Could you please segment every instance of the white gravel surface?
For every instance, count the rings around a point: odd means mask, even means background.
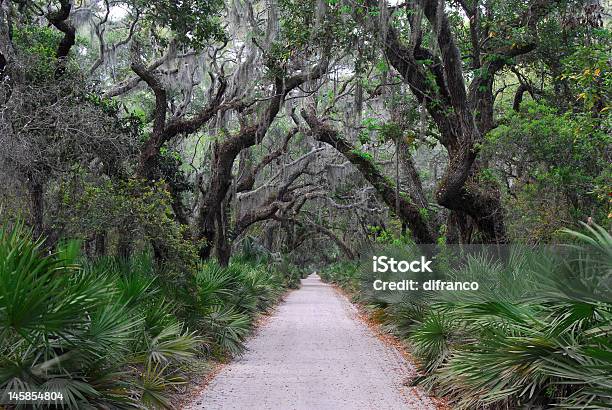
[[[357,309],[314,274],[303,280],[301,289],[290,293],[271,318],[247,344],[248,349],[245,354],[222,369],[196,400],[187,409],[347,409],[435,409],[426,394],[414,388],[403,386],[403,382],[414,374],[414,366],[406,361],[397,350],[384,344],[362,323],[356,318]]]

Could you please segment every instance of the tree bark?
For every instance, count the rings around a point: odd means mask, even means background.
[[[120,228],[118,232],[117,251],[117,256],[124,261],[128,261],[130,259],[132,252],[132,242],[131,238],[130,233]]]
[[[280,216],[273,218],[279,221],[285,222],[301,226],[307,226],[329,237],[338,247],[342,251],[346,258],[350,260],[355,259],[355,255],[349,246],[331,230],[321,225],[311,222],[304,222],[293,218],[281,217]]]
[[[205,241],[199,252],[201,259],[209,258],[215,235],[215,217],[218,212],[222,201],[225,197],[231,184],[233,164],[240,151],[260,143],[280,110],[282,103],[289,92],[307,81],[320,78],[327,71],[327,59],[323,60],[308,72],[303,71],[288,78],[276,78],[273,92],[262,118],[256,124],[243,127],[237,135],[231,136],[216,144],[212,165],[212,174],[208,186],[202,190],[203,196],[196,222],[197,228],[197,239]]]
[[[381,198],[391,210],[398,212],[398,217],[409,226],[412,231],[415,242],[420,243],[435,243],[435,237],[428,222],[415,204],[407,197],[402,195],[398,198],[395,185],[392,181],[384,176],[372,161],[359,153],[352,144],[338,134],[336,130],[319,120],[313,112],[302,110],[301,114],[310,127],[315,138],[330,145],[347,158],[353,165],[357,167],[365,179],[374,187]],[[399,209],[395,208],[399,205]]]
[[[224,219],[225,206],[217,214],[215,220],[216,229],[215,244],[215,250],[217,259],[220,265],[224,267],[228,266],[230,260],[231,254],[231,245],[228,240],[227,236],[225,218]]]
[[[101,257],[105,255],[106,253],[106,232],[97,232],[94,234],[95,250],[94,248],[95,256],[97,257]]]
[[[4,78],[8,71],[7,71],[14,58],[14,51],[11,39],[11,21],[9,13],[9,6],[5,5],[3,1],[0,1],[0,78]]]
[[[69,19],[72,6],[72,2],[69,0],[60,0],[60,7],[59,9],[48,14],[47,17],[49,21],[53,26],[64,34],[56,50],[57,65],[55,73],[57,78],[61,77],[64,73],[66,68],[66,60],[69,53],[76,40],[76,30]]]
[[[28,185],[28,189],[30,198],[31,211],[31,222],[34,238],[38,239],[43,238],[45,233],[44,220],[44,191],[42,183],[30,181]]]
[[[461,55],[457,46],[445,10],[437,10],[445,4],[437,0],[422,0],[419,5],[415,3],[411,7],[421,7],[427,20],[431,24],[440,53],[439,58],[421,46],[420,39],[409,47],[402,42],[397,31],[386,20],[384,29],[380,30],[383,40],[383,50],[391,65],[398,71],[417,99],[425,104],[440,133],[439,140],[449,153],[449,163],[435,193],[436,202],[450,210],[466,214],[477,226],[484,242],[502,243],[507,241],[502,207],[499,190],[491,187],[482,187],[477,180],[479,166],[477,162],[478,145],[483,135],[493,127],[493,105],[492,88],[494,75],[513,57],[526,53],[536,47],[532,41],[495,51],[500,57],[487,62],[468,88],[465,83]],[[540,7],[540,2],[536,2],[525,21],[532,21],[545,13],[545,7]],[[368,0],[365,8],[377,7],[379,3]],[[471,36],[478,36],[477,27],[471,27]],[[361,20],[373,28],[372,20]],[[473,64],[480,65],[479,59],[474,59]],[[469,23],[478,25],[478,19]]]
[[[424,193],[420,177],[417,170],[412,156],[410,152],[410,148],[406,141],[400,138],[399,141],[395,141],[397,153],[399,157],[400,163],[404,171],[407,175],[409,179],[409,184],[407,187],[409,194],[415,204],[421,208],[429,208],[427,199]]]

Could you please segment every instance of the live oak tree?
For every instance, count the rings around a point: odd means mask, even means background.
[[[325,253],[316,240],[332,241],[334,251],[352,259],[363,244],[384,238],[419,242],[506,242],[527,231],[547,236],[571,219],[608,217],[600,205],[605,202],[606,171],[609,68],[604,49],[609,42],[601,7],[596,3],[536,1],[452,1],[418,0],[395,3],[380,1],[226,1],[165,2],[125,1],[42,2],[2,0],[0,32],[2,87],[3,167],[16,202],[27,199],[30,220],[37,233],[56,238],[75,230],[76,215],[83,219],[83,235],[103,254],[114,240],[124,257],[140,242],[152,247],[160,262],[195,249],[202,260],[213,256],[226,265],[234,249],[249,237],[272,251],[299,254],[300,247],[311,246]],[[117,203],[106,219],[109,229],[87,221],[82,201],[57,201],[70,185],[72,194],[102,204],[104,191]],[[562,222],[554,223],[543,208],[564,197]],[[159,226],[140,222],[144,230],[125,223],[137,208],[135,220],[144,221],[148,211]],[[533,211],[537,222],[522,222],[513,215]],[[570,176],[564,157],[583,170]],[[559,113],[571,127],[564,128],[550,119]],[[551,153],[576,140],[562,157]],[[532,132],[537,125],[557,130],[553,133]],[[605,160],[583,164],[589,154]],[[120,206],[123,196],[132,205]]]
[[[173,408],[164,386],[179,386],[196,358],[240,353],[258,312],[270,308],[288,287],[298,287],[301,274],[332,265],[325,278],[358,290],[360,259],[373,249],[402,253],[418,244],[477,243],[555,244],[572,238],[589,242],[570,260],[555,262],[553,256],[530,251],[501,262],[487,258],[470,259],[469,271],[453,270],[452,275],[481,275],[487,280],[517,275],[542,289],[516,289],[520,303],[499,302],[498,288],[490,289],[490,301],[465,317],[464,301],[388,300],[359,296],[381,308],[388,323],[410,338],[423,365],[423,382],[462,407],[609,407],[609,287],[604,286],[609,271],[612,169],[612,90],[610,11],[594,0],[0,0],[0,389],[29,386],[29,390],[63,389],[69,408]],[[543,271],[584,281],[579,288],[596,290],[585,297],[540,279]],[[437,262],[443,275],[453,247],[445,247]],[[533,354],[535,364],[524,373],[524,353]],[[547,262],[530,271],[530,261]]]
[[[475,224],[485,242],[505,242],[507,238],[499,191],[493,187],[482,187],[478,181],[478,172],[481,165],[478,160],[478,147],[484,135],[494,127],[494,77],[506,66],[514,63],[514,59],[533,50],[537,43],[536,25],[551,11],[552,5],[549,1],[538,1],[525,4],[517,2],[515,11],[508,14],[500,14],[505,21],[501,23],[488,4],[475,1],[458,2],[459,9],[466,15],[470,44],[461,48],[469,54],[469,65],[465,63],[444,2],[432,1],[405,2],[403,16],[394,21],[392,9],[385,3],[366,2],[365,7],[357,11],[357,17],[370,29],[378,25],[381,45],[386,58],[408,84],[416,99],[425,107],[438,128],[438,139],[448,152],[449,160],[447,170],[438,185],[435,195],[437,202],[452,211],[449,222],[458,225],[463,241],[469,240],[470,224]],[[469,85],[466,81],[466,69],[471,72]],[[371,14],[379,15],[377,19],[363,17]]]

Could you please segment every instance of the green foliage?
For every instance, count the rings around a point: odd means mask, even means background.
[[[23,55],[28,61],[27,78],[35,83],[43,82],[52,79],[56,68],[56,50],[61,38],[61,33],[51,27],[42,27],[31,25],[17,27],[13,32],[13,43],[17,52]]]
[[[300,279],[305,277],[305,270],[301,268],[290,262],[289,258],[284,257],[274,265],[274,269],[284,278],[284,283],[287,288],[291,289],[295,289],[299,288],[300,284]]]
[[[311,28],[313,24],[314,10],[315,3],[309,2],[297,2],[289,0],[279,1],[279,5],[284,17],[281,21],[281,29],[284,37],[288,43],[293,43],[295,48],[307,47],[312,37]],[[290,56],[283,56],[282,50],[290,50],[287,44],[277,43],[275,46],[277,47],[276,52],[279,57],[287,58]]]
[[[373,156],[369,153],[357,149],[353,149],[352,151],[351,149],[351,154],[355,155],[366,161],[374,163],[373,162]]]
[[[350,14],[350,10],[344,10],[339,2],[327,1],[325,16],[317,16],[317,3],[292,0],[279,0],[281,36],[273,46],[273,54],[280,63],[287,61],[289,57],[300,52],[311,53],[319,48],[323,48],[330,52],[335,49],[347,47],[351,44],[350,40],[353,35],[352,31],[356,26],[355,22],[341,16]]]
[[[457,321],[451,315],[435,311],[431,311],[416,324],[412,330],[412,334],[409,339],[414,349],[414,353],[422,362],[423,366],[429,374],[438,368],[440,364],[444,363],[450,354],[454,336],[457,331],[456,326]]]
[[[541,407],[599,409],[612,407],[612,386],[609,376],[612,372],[612,290],[610,286],[612,271],[612,236],[604,228],[585,226],[585,232],[564,231],[579,242],[567,246],[561,254],[517,248],[501,261],[484,254],[469,255],[462,265],[454,268],[443,268],[444,254],[436,255],[437,269],[448,271],[450,279],[477,281],[481,284],[480,292],[466,296],[452,292],[437,292],[433,294],[418,292],[383,299],[360,289],[358,265],[335,265],[320,275],[326,280],[343,285],[358,292],[360,300],[381,310],[375,310],[389,329],[409,341],[424,373],[415,381],[448,398],[453,406],[460,409]]]
[[[119,101],[102,97],[95,93],[89,92],[84,95],[84,98],[87,102],[100,109],[102,113],[116,121],[114,122],[118,132],[122,132],[130,135],[135,140],[141,141],[144,132],[145,124],[146,122],[144,114],[140,115],[137,111],[133,111],[126,114],[122,113],[122,106]]]
[[[562,59],[564,71],[560,77],[561,81],[568,78],[578,102],[584,104],[584,109],[588,111],[594,110],[603,113],[612,109],[609,91],[612,87],[612,70],[610,69],[609,52],[612,45],[612,33],[608,30],[601,29],[594,32],[595,38],[591,44],[578,46],[572,54]]]
[[[60,391],[64,396],[64,407],[77,409],[95,407],[127,408],[149,400],[151,380],[164,380],[164,387],[178,383],[178,366],[193,357],[200,340],[185,330],[183,324],[173,315],[169,305],[157,302],[151,297],[158,292],[149,273],[135,271],[126,276],[117,269],[120,265],[107,261],[101,264],[81,265],[78,260],[78,243],[66,242],[53,254],[45,255],[40,242],[34,242],[30,234],[19,222],[13,229],[0,228],[0,390]],[[157,305],[159,320],[151,320],[151,307]],[[158,403],[167,403],[167,399],[161,391],[156,391]]]
[[[551,241],[553,233],[571,218],[585,221],[590,216],[600,223],[607,220],[606,204],[611,178],[612,169],[607,161],[606,151],[612,142],[605,116],[595,117],[589,114],[571,113],[559,113],[557,109],[541,103],[527,102],[521,106],[521,111],[509,113],[499,126],[489,133],[481,151],[485,156],[505,161],[520,169],[521,164],[529,163],[534,165],[522,171],[513,189],[515,196],[508,199],[511,210],[522,216],[524,226],[517,229],[527,229],[528,233],[519,235]],[[593,214],[594,208],[600,212]],[[559,215],[568,215],[565,219]]]
[[[351,261],[344,261],[335,263],[325,268],[320,274],[321,277],[324,281],[336,284],[343,288],[345,290],[351,292],[356,292],[360,285],[360,278],[361,280],[359,264]]]
[[[154,27],[158,26],[172,30],[179,43],[198,49],[205,47],[208,41],[223,41],[225,36],[219,16],[223,8],[223,2],[216,0],[200,0],[179,2],[166,0],[151,2],[140,0],[135,0],[136,4],[144,10],[144,14]]]
[[[383,143],[389,141],[398,141],[404,137],[404,132],[400,124],[391,121],[387,122],[380,122],[380,120],[374,117],[367,117],[362,122],[362,128],[359,133],[358,137],[361,144],[370,143],[370,135],[377,132],[377,143]],[[413,141],[406,138],[407,142],[412,143]]]
[[[224,268],[213,262],[203,264],[194,280],[195,299],[171,292],[167,277],[160,279],[160,272],[148,254],[136,255],[128,260],[106,257],[93,261],[81,259],[79,242],[63,242],[52,255],[46,255],[40,242],[36,242],[20,222],[14,228],[0,228],[0,391],[16,390],[59,391],[64,395],[64,407],[77,409],[95,407],[128,408],[143,404],[147,408],[171,408],[168,391],[187,381],[186,365],[199,353],[209,351],[218,356],[239,354],[259,312],[267,311],[279,300],[287,284],[285,276],[266,265],[243,256]],[[193,326],[188,331],[181,317]],[[188,310],[177,308],[181,304],[190,305]]]
[[[160,151],[160,157],[158,162],[156,171],[160,178],[161,179],[168,183],[174,193],[179,196],[184,193],[192,190],[192,185],[188,180],[181,168],[183,165],[182,157],[178,151],[162,147]]]
[[[57,45],[61,39],[61,33],[50,27],[39,27],[30,25],[28,26],[20,27],[13,32],[13,45],[19,50],[28,53],[35,54],[41,57],[52,59],[55,59]]]
[[[375,243],[379,245],[388,245],[400,247],[403,245],[414,243],[411,238],[407,233],[402,235],[399,224],[402,224],[398,221],[391,221],[389,229],[386,229],[380,226],[368,226],[368,233]],[[420,212],[424,215],[422,216],[429,215],[427,209],[421,207]]]
[[[404,135],[402,128],[397,123],[391,122],[387,122],[380,125],[380,131],[382,141],[399,141]]]
[[[479,182],[486,183],[495,183],[498,181],[497,180],[494,173],[492,169],[488,168],[483,168],[485,169],[481,169],[478,175]]]
[[[132,179],[125,181],[115,181],[107,180],[96,185],[83,180],[79,196],[67,196],[62,211],[61,219],[67,226],[67,236],[90,237],[93,233],[112,232],[119,234],[129,231],[131,239],[147,242],[154,241],[161,247],[167,262],[179,270],[190,271],[194,269],[197,260],[196,243],[185,239],[185,231],[188,227],[182,226],[175,221],[171,205],[172,199],[164,180],[156,182],[152,185],[136,179]],[[64,192],[74,192],[74,186],[67,185]]]
[[[370,143],[370,135],[380,129],[380,125],[378,119],[373,117],[368,117],[363,119],[362,124],[361,123],[362,128],[359,132],[358,139],[361,144],[365,144]]]
[[[244,258],[239,258],[232,261],[228,267],[223,267],[214,261],[208,261],[201,266],[196,277],[197,289],[197,301],[196,308],[199,313],[197,321],[204,336],[214,341],[213,352],[218,355],[239,353],[245,348],[243,344],[252,327],[254,318],[258,312],[266,311],[270,308],[279,300],[285,285],[283,275],[273,270],[268,269],[266,265],[255,263]]]

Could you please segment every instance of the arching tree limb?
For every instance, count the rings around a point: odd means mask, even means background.
[[[324,58],[309,70],[303,70],[287,78],[276,78],[272,94],[262,115],[258,121],[251,125],[244,125],[238,134],[228,137],[216,145],[213,156],[212,173],[210,181],[205,189],[196,222],[197,228],[196,237],[201,240],[205,240],[205,245],[201,247],[199,254],[202,259],[208,259],[215,234],[214,218],[220,210],[221,202],[225,197],[231,184],[232,177],[231,173],[234,162],[239,153],[244,149],[260,143],[279,112],[283,101],[289,92],[307,81],[317,79],[324,75],[328,66],[328,60]]]
[[[167,92],[158,77],[135,59],[130,66],[141,80],[145,82],[155,94],[154,122],[151,136],[144,144],[141,150],[139,166],[137,172],[139,176],[149,179],[154,178],[154,173],[159,157],[161,148],[164,144],[180,134],[190,134],[196,132],[223,108],[223,96],[228,85],[224,78],[219,78],[219,85],[213,99],[208,104],[192,117],[188,118],[177,118],[167,121]]]
[[[76,29],[69,20],[72,3],[70,0],[60,0],[60,8],[47,14],[47,18],[53,26],[64,34],[56,50],[56,57],[58,60],[58,64],[56,70],[56,77],[60,77],[65,72],[65,60],[75,42],[76,36]]]
[[[299,130],[296,128],[292,128],[286,135],[281,146],[277,149],[264,156],[258,164],[251,168],[245,168],[237,183],[237,187],[236,188],[237,192],[244,192],[253,188],[257,174],[263,170],[266,166],[286,152],[288,144],[292,137],[296,135]]]
[[[409,226],[417,243],[435,243],[435,237],[430,226],[417,206],[404,196],[397,197],[396,188],[392,181],[386,178],[373,163],[358,152],[353,145],[346,140],[334,129],[317,118],[314,111],[302,110],[301,114],[310,127],[315,138],[332,146],[347,158],[353,165],[357,167],[363,176],[376,189],[382,200],[394,211],[399,202],[398,217]]]
[[[310,228],[327,236],[335,243],[348,259],[355,259],[355,255],[349,246],[331,230],[323,226],[310,221],[304,221],[289,217],[275,216],[274,219],[282,222],[286,222],[300,226],[306,227]]]

